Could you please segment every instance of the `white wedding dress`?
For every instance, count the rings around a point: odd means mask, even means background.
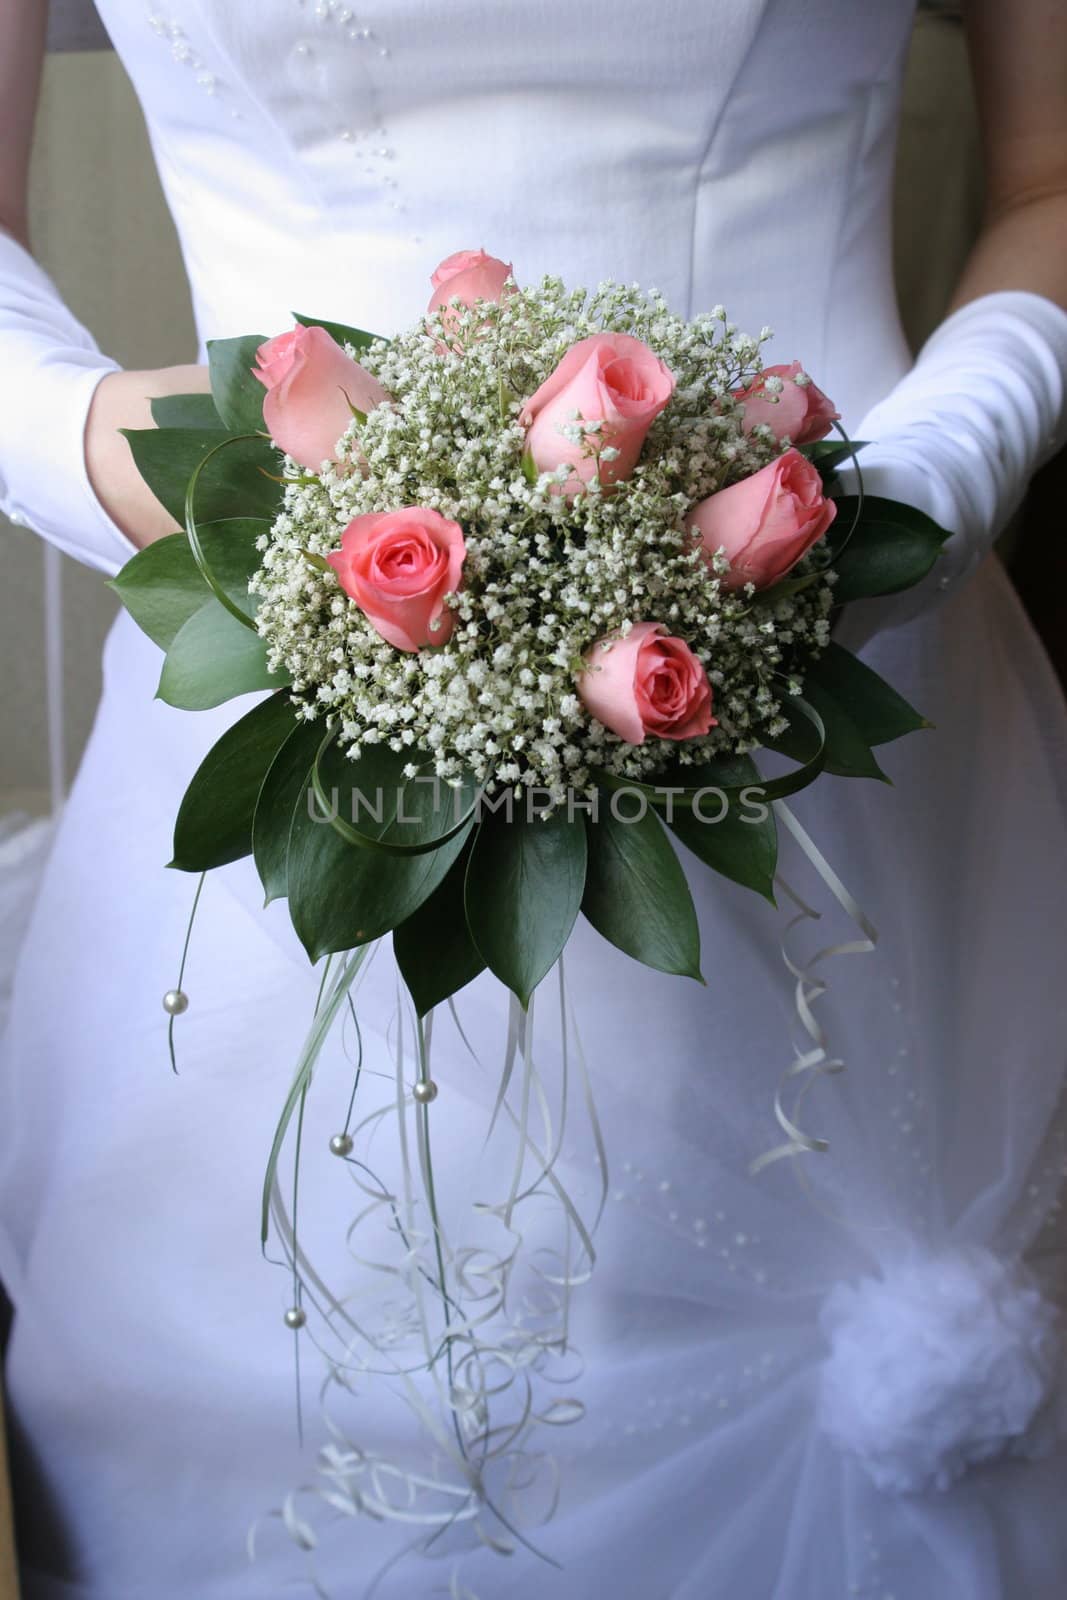
[[[780,942],[791,914],[695,867],[707,988],[639,969],[580,925],[565,970],[611,1169],[595,1270],[570,1296],[572,1356],[547,1360],[530,1387],[542,1424],[512,1478],[489,1486],[534,1553],[485,1515],[441,1532],[424,1553],[401,1554],[427,1533],[411,1474],[433,1480],[452,1441],[429,1445],[418,1413],[433,1385],[362,1374],[321,1398],[323,1322],[289,1332],[290,1276],[259,1253],[259,1183],[318,987],[278,903],[266,910],[249,861],[208,878],[191,946],[173,1077],[160,998],[174,984],[195,882],[165,869],[177,800],[201,756],[240,708],[191,716],[153,700],[160,654],[125,616],[107,642],[104,697],[23,948],[0,1078],[0,1271],[16,1310],[8,1363],[28,1600],[264,1600],[321,1590],[343,1600],[446,1594],[501,1600],[1054,1600],[1067,1570],[1061,1350],[1053,1317],[1067,1262],[1057,1208],[1066,1144],[1060,1112],[1067,1032],[1067,719],[1047,662],[995,558],[941,607],[872,641],[866,658],[937,725],[883,752],[894,787],[824,777],[793,809],[881,934],[877,952],[827,958],[817,1011],[849,1072],[815,1084],[799,1116],[831,1149],[750,1173],[750,1162],[780,1139],[771,1108],[799,1030]],[[890,286],[889,199],[901,66],[912,22],[912,0],[597,0],[506,5],[487,0],[105,0],[100,9],[139,92],[188,265],[202,338],[285,329],[293,308],[387,332],[421,314],[433,265],[456,248],[486,246],[528,283],[548,271],[591,285],[607,275],[657,286],[683,314],[722,302],[743,329],[776,328],[769,360],[801,359],[853,426],[908,365]],[[483,976],[457,1002],[478,1066],[446,1016],[434,1031],[432,1125],[438,1188],[455,1243],[477,1235],[473,1206],[509,1187],[515,1134],[503,1118],[483,1152],[508,1021],[499,986]],[[345,1233],[365,1197],[328,1141],[343,1125],[354,1072],[352,1025],[327,1045],[305,1110],[300,1240],[353,1316],[402,1325],[405,1301],[373,1263],[389,1248],[384,1212],[346,1249]],[[21,513],[74,553],[112,572],[127,553],[59,441],[59,465]],[[365,1071],[356,1110],[389,1104],[397,1041],[395,968],[386,942],[357,994]],[[859,936],[793,843],[783,844],[784,878],[825,916],[792,934],[803,952]],[[596,1212],[598,1172],[580,1087],[558,1172],[584,1217]],[[551,978],[535,1010],[541,1078],[559,1100],[558,993]],[[395,1111],[367,1145],[381,1181],[401,1186]],[[554,1241],[560,1208],[527,1209],[527,1252]],[[73,367],[84,402],[105,362],[88,348]],[[346,1480],[394,1515],[344,1514]],[[332,1442],[342,1463],[327,1502],[316,1458]],[[294,1422],[293,1343],[301,1352],[305,1442]],[[534,1527],[526,1501],[544,1508],[557,1472],[556,1515]]]

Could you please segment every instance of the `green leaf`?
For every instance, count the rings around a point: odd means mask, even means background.
[[[760,798],[766,786],[750,756],[731,756],[726,770],[735,783],[740,779],[743,798],[729,792],[725,783],[707,786],[723,790],[723,796],[708,793],[695,808],[676,812],[670,826],[677,837],[705,864],[722,875],[762,895],[774,904],[773,882],[777,863],[777,828],[771,807]]]
[[[182,800],[175,826],[173,867],[188,871],[202,872],[246,856],[252,849],[253,816],[263,779],[276,754],[293,732],[297,721],[290,696],[279,692],[256,706],[223,734],[200,764]]]
[[[235,338],[208,341],[207,348],[212,395],[219,415],[230,432],[237,434],[263,431],[263,410],[264,386],[254,375],[257,351],[266,341],[264,336],[248,335]]]
[[[161,538],[136,553],[110,584],[141,629],[162,648],[168,650],[181,626],[212,596],[198,568],[184,532]],[[202,545],[212,569],[234,600],[251,614],[254,609],[247,582],[263,560],[254,543],[271,525],[265,520],[231,518],[200,526]]]
[[[684,773],[687,786],[692,792],[705,788],[716,788],[726,791],[732,803],[740,804],[740,792],[752,785],[764,783],[751,757],[744,754],[724,753],[678,770],[680,775]],[[807,759],[811,758],[817,744],[813,729],[807,752]],[[710,811],[713,797],[708,797]]]
[[[584,824],[559,809],[547,818],[529,817],[521,800],[510,817],[502,810],[482,817],[466,875],[465,902],[467,925],[484,962],[527,1008],[532,992],[562,953],[580,908],[585,880],[587,851]]]
[[[876,760],[870,745],[850,715],[847,707],[816,683],[805,682],[805,695],[822,718],[826,732],[825,759],[824,768],[826,772],[842,776],[871,778],[885,782],[890,781]]]
[[[871,748],[931,725],[876,673],[836,643],[831,643],[823,655],[808,668],[803,694],[822,719],[825,730],[825,770],[842,776],[865,777],[888,781]],[[783,736],[766,741],[769,747],[798,760],[807,735],[798,719]]]
[[[313,820],[305,801],[299,799],[293,812],[288,854],[288,891],[291,917],[296,931],[312,961],[327,953],[353,949],[392,930],[410,917],[436,889],[463,848],[472,824],[432,852],[395,855],[364,849],[346,842],[324,817]]]
[[[432,771],[432,758],[412,746],[395,753],[386,744],[366,745],[355,763],[335,741],[321,750],[314,777],[325,813],[330,815],[337,830],[351,844],[394,854],[432,850],[465,826],[472,816],[479,791],[473,779],[467,778],[457,789],[441,782]],[[404,767],[412,765],[420,769],[412,779],[405,775]]]
[[[441,884],[414,914],[393,931],[393,946],[396,959],[419,1016],[423,1016],[463,988],[485,969],[485,964],[472,940],[466,924],[464,905],[464,883],[468,857],[466,852],[456,860]]]
[[[200,482],[196,505],[197,520],[200,524],[224,518],[264,518],[273,520],[281,501],[282,487],[269,476],[278,472],[279,457],[266,438],[236,441],[207,465]],[[186,486],[197,465],[221,442],[218,429],[153,429],[122,430],[129,443],[137,469],[152,492],[179,525],[184,527]]]
[[[300,720],[276,754],[267,771],[256,801],[252,827],[252,845],[255,864],[265,891],[266,904],[288,893],[288,854],[290,833],[295,809],[300,804],[307,807],[307,794],[311,786],[311,771],[322,737],[322,723]]]
[[[821,580],[824,572],[831,564],[827,559],[819,568],[795,577],[787,577],[780,580],[772,586],[760,592],[756,602],[762,614],[774,614],[774,610],[778,602],[803,591]]]
[[[185,429],[226,431],[211,394],[198,392],[193,394],[165,396],[152,399],[150,403],[152,417],[158,429]]]
[[[739,814],[730,814],[721,823],[702,825],[693,814],[677,813],[671,830],[704,865],[733,881],[758,893],[775,905],[774,884],[778,846],[776,821],[770,807],[755,802]],[[714,815],[716,810],[709,805],[707,814]]]
[[[240,623],[212,597],[180,626],[168,651],[156,696],[175,707],[191,710],[208,709],[244,693],[286,687],[288,675],[268,672],[266,644],[256,632]]]
[[[788,725],[783,732],[773,738],[765,737],[763,741],[765,747],[805,766],[815,758],[823,745],[823,733],[815,727],[810,717],[804,713],[803,704],[799,697],[783,694],[780,701],[781,713]]]
[[[899,592],[917,584],[932,568],[948,534],[923,513],[902,503],[870,495],[864,497],[859,519],[845,548],[832,558],[839,579],[834,590],[835,603]],[[838,499],[838,516],[828,536],[832,545],[838,528],[843,533],[851,526],[859,503],[855,496]]]
[[[603,793],[597,822],[587,818],[588,864],[581,910],[596,930],[608,941],[641,963],[664,972],[692,977],[701,982],[699,927],[685,874],[656,814],[650,810],[630,824],[615,818]]]
[[[846,719],[867,748],[890,742],[905,735],[931,726],[895,689],[864,663],[838,644],[831,642],[824,653],[809,669],[805,684],[805,692],[828,707],[835,727],[840,729]],[[831,753],[827,762],[828,771],[840,770],[834,763],[841,759],[828,726]]]
[[[306,327],[318,326],[326,330],[337,343],[343,346],[347,344],[359,351],[366,349],[373,343],[382,342],[378,336],[343,323],[307,316],[293,312],[295,322]]]
[[[800,453],[809,459],[818,470],[823,480],[824,487],[836,476],[837,468],[844,462],[848,461],[866,447],[867,441],[847,441],[829,438],[799,447]]]

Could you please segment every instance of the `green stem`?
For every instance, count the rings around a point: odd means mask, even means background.
[[[187,926],[177,981],[177,989],[181,992],[193,926],[207,872],[200,874]],[[177,1076],[176,1056],[174,1042],[174,1029],[176,1018],[172,1014],[168,1026],[168,1046],[173,1073]]]
[[[300,1096],[295,1141],[292,1199],[292,1254],[293,1304],[296,1309],[302,1307],[302,1284],[298,1268],[299,1253],[298,1230],[299,1180],[303,1129],[308,1083],[304,1082]],[[300,1346],[299,1329],[294,1329],[295,1383],[298,1443],[302,1446],[304,1441],[301,1383],[300,1378]]]
[[[202,472],[207,464],[217,453],[235,443],[263,438],[262,434],[252,433],[241,435],[230,435],[211,448],[196,466],[187,485],[184,508],[186,533],[193,556],[201,575],[217,599],[233,617],[255,633],[256,627],[254,620],[228,594],[211,569],[202,548],[194,508],[196,492]]]
[[[445,1326],[445,1347],[449,1389],[449,1408],[458,1447],[464,1460],[469,1459],[454,1401],[454,1366],[451,1331],[450,1299],[448,1295],[432,1159],[428,1104],[419,1102],[416,1113],[418,1118],[424,1157],[424,1172],[427,1198],[433,1231],[434,1245]],[[424,1019],[417,1015],[416,1024],[418,1047],[418,1081],[426,1085],[430,1082],[425,1042]]]

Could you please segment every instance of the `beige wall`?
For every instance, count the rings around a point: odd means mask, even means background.
[[[102,348],[126,365],[147,367],[191,359],[194,348],[190,311],[174,234],[159,191],[137,102],[114,56],[96,51],[48,58],[33,171],[32,225],[35,249],[80,317],[93,329]],[[959,29],[930,19],[918,28],[909,79],[898,186],[898,274],[908,332],[917,340],[937,321],[975,225],[979,195],[969,85]],[[44,804],[48,782],[44,709],[41,551],[33,535],[3,526],[3,579],[0,596],[0,812],[17,796]],[[99,687],[99,650],[114,608],[100,576],[63,561],[67,772],[72,772],[89,729]]]
[[[960,24],[929,16],[917,24],[908,68],[899,143],[895,214],[895,265],[898,291],[905,328],[916,348],[940,319],[979,225],[982,203],[982,177],[977,120],[965,42]]]

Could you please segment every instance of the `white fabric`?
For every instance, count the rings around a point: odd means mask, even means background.
[[[695,869],[707,989],[635,968],[580,924],[566,967],[611,1159],[610,1194],[593,1281],[575,1293],[572,1338],[582,1356],[534,1393],[584,1401],[584,1422],[548,1430],[563,1482],[557,1517],[530,1535],[558,1567],[522,1550],[504,1559],[460,1529],[385,1573],[376,1600],[454,1592],[522,1600],[820,1600],[854,1594],[926,1600],[1055,1600],[1067,1559],[1067,1452],[1055,1433],[1044,1456],[973,1465],[946,1491],[888,1495],[818,1421],[830,1336],[819,1319],[839,1285],[891,1278],[900,1259],[985,1250],[1011,1274],[1025,1253],[1048,1304],[1063,1304],[1065,1258],[1053,1211],[1062,1178],[1067,872],[1067,726],[1057,685],[1005,579],[992,558],[942,607],[872,641],[867,658],[937,725],[883,753],[894,788],[826,778],[795,810],[881,932],[878,952],[828,962],[820,1013],[850,1072],[815,1086],[800,1111],[831,1152],[749,1176],[750,1162],[778,1138],[769,1107],[791,1053],[793,988],[777,949],[786,914]],[[681,311],[725,303],[740,326],[778,328],[772,359],[802,358],[852,429],[908,367],[893,304],[887,244],[893,133],[911,0],[859,7],[846,0],[597,0],[504,7],[487,0],[381,0],[358,11],[282,0],[171,0],[165,11],[110,1],[101,9],[142,98],[191,275],[202,337],[282,329],[292,307],[384,330],[420,314],[432,265],[459,246],[480,244],[514,260],[518,274],[654,281]],[[163,870],[177,800],[198,759],[242,706],[190,717],[152,699],[159,652],[124,619],[107,644],[104,698],[23,949],[0,1086],[0,1267],[17,1309],[9,1366],[30,1600],[274,1600],[307,1582],[307,1562],[280,1522],[266,1522],[249,1567],[245,1529],[315,1474],[316,1451],[327,1440],[312,1326],[302,1338],[306,1446],[294,1437],[289,1280],[257,1251],[257,1187],[317,986],[277,904],[266,910],[248,862],[208,881],[185,979],[192,1007],[177,1025],[180,1077],[170,1074],[159,996],[174,983],[194,883]],[[434,1164],[449,1230],[468,1227],[472,1204],[497,1192],[511,1145],[485,1139],[507,1016],[498,985],[481,978],[459,1002],[481,1069],[444,1018],[434,1032]],[[307,1108],[300,1229],[306,1248],[364,1317],[389,1322],[389,1283],[347,1254],[343,1235],[361,1197],[326,1143],[343,1121],[354,1071],[338,1037],[326,1050]],[[314,1570],[329,1593],[354,1600],[418,1529],[345,1516],[306,1495],[290,1506],[319,1533]],[[365,1451],[427,1465],[411,1410],[385,1379],[326,1397],[335,1426]],[[390,1101],[396,976],[384,947],[360,991],[365,1109]],[[57,535],[52,495],[71,494],[69,537],[113,560],[107,533],[82,518],[80,467],[67,451],[68,483],[19,490],[28,515]],[[808,949],[855,936],[792,844],[782,870],[826,915],[796,938]],[[584,1209],[596,1194],[595,1154],[576,1117],[561,1170]],[[539,1067],[555,1096],[561,1070],[549,987],[536,1007]],[[15,341],[27,405],[48,407],[49,373]],[[372,1145],[383,1182],[399,1181],[388,1119]],[[1,475],[23,470],[5,434]]]
[[[973,1465],[1010,1454],[1040,1456],[1056,1446],[1047,1412],[1056,1402],[1061,1355],[1057,1312],[1022,1266],[1000,1261],[987,1250],[972,1249],[903,1260],[883,1277],[835,1285],[820,1318],[832,1346],[821,1372],[819,1422],[832,1439],[857,1458],[879,1488],[912,1494],[948,1488]]]
[[[0,298],[5,366],[10,378],[0,392],[0,509],[16,525],[31,525],[65,552],[112,575],[129,557],[135,548],[103,510],[88,481],[83,444],[85,420],[93,394],[101,378],[117,366],[99,353],[90,335],[62,303],[51,280],[16,241],[0,229]]]
[[[926,512],[952,535],[925,582],[903,595],[855,605],[840,634],[843,643],[856,647],[879,626],[900,626],[971,575],[1019,505],[1033,472],[1067,443],[1067,312],[1039,294],[999,291],[962,306],[933,332],[904,378],[859,422],[857,437],[869,443],[859,462],[864,492],[905,501]],[[857,475],[851,464],[842,474],[848,488]]]
[[[52,831],[51,823],[44,819],[33,819],[19,811],[0,815],[0,1033],[6,1022],[10,1004],[12,983],[19,947],[25,935],[41,874],[47,857]]]

